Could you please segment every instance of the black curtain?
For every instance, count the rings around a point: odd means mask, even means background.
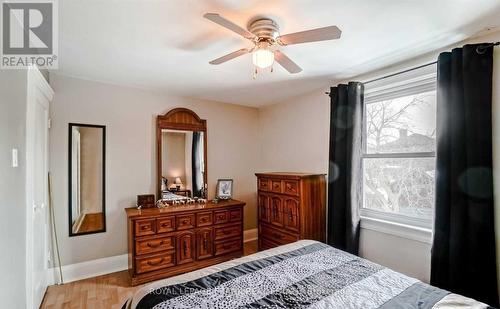
[[[359,244],[359,206],[362,200],[361,193],[361,156],[362,146],[361,141],[362,109],[364,88],[362,83],[351,82],[347,85],[341,84],[330,89],[331,106],[330,117],[329,167],[328,180],[328,210],[327,243],[335,247],[354,254],[358,254]]]
[[[478,50],[479,45],[467,45],[439,55],[437,67],[437,140],[435,229],[432,251],[431,284],[478,300],[498,307],[498,297],[496,267],[492,161],[492,79],[493,47]]]
[[[201,155],[201,151],[203,151],[201,146],[202,142],[201,140],[202,136],[201,132],[197,132],[193,132],[192,151],[192,175],[193,193],[193,197],[202,197],[203,183],[203,177],[201,169],[201,163],[199,159]]]

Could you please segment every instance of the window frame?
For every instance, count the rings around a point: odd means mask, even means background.
[[[402,73],[393,75],[389,78],[378,81],[366,87],[362,109],[361,142],[362,140],[361,169],[361,190],[362,202],[359,207],[359,211],[362,221],[362,227],[373,229],[407,238],[413,238],[408,236],[408,229],[418,230],[419,234],[426,233],[430,234],[423,238],[431,237],[434,215],[430,218],[421,218],[370,209],[364,207],[365,203],[365,182],[364,165],[365,159],[406,158],[410,159],[417,158],[436,158],[436,152],[374,153],[367,153],[367,120],[366,105],[379,102],[390,99],[437,90],[437,78],[436,65],[420,68]],[[421,237],[415,240],[421,240]]]

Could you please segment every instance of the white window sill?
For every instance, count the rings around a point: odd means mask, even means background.
[[[430,229],[413,226],[384,220],[361,216],[361,220],[360,224],[362,229],[372,230],[378,232],[400,237],[428,244],[432,244],[432,230]]]

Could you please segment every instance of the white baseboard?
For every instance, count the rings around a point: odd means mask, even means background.
[[[66,283],[94,277],[128,269],[128,255],[126,254],[121,255],[97,259],[69,265],[63,265],[62,270],[64,283]],[[48,283],[50,286],[59,282],[59,269],[57,267],[48,269]],[[258,229],[250,229],[244,231],[244,242],[256,241],[258,237]]]
[[[256,228],[254,229],[244,230],[244,236],[243,234],[244,242],[248,242],[253,241],[258,239],[258,229]]]
[[[65,265],[62,268],[63,277],[64,283],[66,283],[116,272],[128,269],[128,254],[120,255],[92,260],[80,263]],[[59,282],[59,269],[56,267],[48,270],[48,282],[50,286]]]

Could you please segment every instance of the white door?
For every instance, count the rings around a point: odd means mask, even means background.
[[[48,138],[49,112],[49,103],[52,99],[53,92],[37,68],[28,69],[27,98],[26,149],[26,156],[27,212],[26,262],[27,266],[26,270],[27,308],[39,308],[48,284],[48,271],[49,267],[48,250],[49,229],[48,224]]]

